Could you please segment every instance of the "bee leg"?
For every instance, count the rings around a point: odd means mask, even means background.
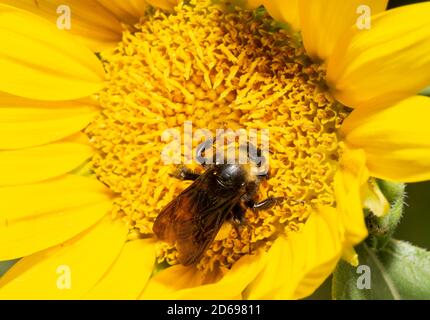
[[[239,203],[235,205],[232,210],[232,220],[235,226],[243,226],[245,223],[245,216],[246,208],[241,204]]]
[[[242,233],[242,228],[247,225],[246,224],[245,216],[246,208],[240,202],[233,207],[231,214],[231,218],[233,223],[233,226],[237,234],[237,236],[240,240]]]
[[[168,174],[171,176],[178,179],[183,180],[189,180],[193,181],[197,179],[200,175],[200,174],[194,172],[188,168],[184,166],[182,166],[178,168],[178,170],[173,174]]]
[[[278,203],[284,200],[284,198],[282,197],[270,197],[266,199],[257,203],[252,200],[246,202],[247,205],[252,209],[258,211],[262,210],[266,210],[272,207]]]
[[[263,157],[262,151],[260,148],[256,148],[253,144],[249,143],[248,144],[247,146],[249,159],[255,163],[258,169],[258,171],[257,176],[261,179],[269,180],[269,169],[267,161],[267,160],[264,155]]]
[[[258,175],[257,175],[260,179],[269,180],[271,176],[270,177],[270,172],[268,171],[266,172],[264,172]]]
[[[242,239],[242,235],[241,231],[243,227],[247,227],[248,229],[249,236],[247,240],[249,247],[248,254],[251,254],[251,248],[252,230],[251,226],[246,222],[245,217],[245,213],[247,209],[245,205],[242,203],[238,203],[233,207],[232,214],[233,225],[236,231],[239,238]]]
[[[256,148],[253,144],[249,143],[248,144],[247,149],[248,147],[248,153],[251,160],[257,165],[262,165],[265,160],[263,156],[262,158],[262,152],[260,148]]]

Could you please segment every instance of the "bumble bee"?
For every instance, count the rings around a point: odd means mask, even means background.
[[[268,178],[267,172],[253,172],[248,164],[214,164],[206,165],[201,154],[205,147],[202,143],[197,150],[197,157],[206,170],[201,174],[196,173],[183,166],[175,176],[180,179],[195,181],[182,192],[163,209],[155,220],[153,231],[158,239],[176,245],[179,262],[185,266],[197,263],[208,248],[225,221],[230,220],[237,225],[243,224],[246,209],[250,208],[254,210],[266,210],[278,202],[281,198],[270,197],[260,202],[255,201],[260,181]],[[261,167],[261,157],[254,157],[250,159]],[[248,150],[254,147],[248,145]]]

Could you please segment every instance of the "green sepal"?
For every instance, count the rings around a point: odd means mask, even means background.
[[[378,217],[370,212],[367,213],[366,218],[366,224],[370,235],[366,241],[372,248],[383,248],[392,237],[402,217],[403,213],[405,194],[405,184],[389,182],[381,180],[377,180],[377,184],[389,203],[390,203],[390,208],[386,216]]]

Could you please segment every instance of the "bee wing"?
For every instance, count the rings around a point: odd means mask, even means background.
[[[210,191],[204,180],[197,180],[164,208],[157,218],[154,224],[153,230],[159,239],[165,241],[176,244],[179,254],[179,262],[184,265],[189,265],[198,261],[211,243],[228,215],[234,203],[231,199],[217,199],[210,195]]]
[[[199,261],[201,257],[211,244],[222,225],[228,216],[231,209],[231,205],[228,201],[221,204],[214,204],[205,210],[199,211],[197,215],[195,215],[193,223],[184,223],[178,228],[177,237],[177,246],[179,254],[179,261],[184,265],[190,265]]]
[[[159,214],[156,219],[153,227],[153,231],[158,238],[159,239],[168,242],[172,244],[177,240],[177,234],[182,225],[187,224],[193,222],[192,199],[189,195],[190,191],[190,187],[184,191],[176,198],[169,203]]]

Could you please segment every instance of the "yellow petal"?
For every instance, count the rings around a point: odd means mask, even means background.
[[[73,175],[67,175],[62,177],[39,183],[26,185],[0,188],[0,213],[1,215],[0,226],[4,226],[13,222],[39,216],[45,214],[51,214],[57,212],[75,209],[102,202],[108,199],[108,191],[106,187],[96,179]],[[27,201],[20,201],[24,199]]]
[[[367,166],[372,176],[387,180],[401,182],[412,182],[430,180],[430,127],[428,123],[430,116],[430,97],[416,96],[402,101],[391,107],[375,110],[359,108],[353,111],[343,124],[341,131],[347,144],[354,148],[359,148],[364,150],[366,154]]]
[[[202,281],[202,276],[194,267],[186,267],[179,265],[168,268],[160,272],[151,278],[141,297],[144,299],[234,299],[239,298],[246,287],[258,274],[262,269],[266,262],[265,253],[260,252],[256,255],[248,255],[243,257],[234,264],[232,268],[218,281],[214,283],[201,285]]]
[[[348,246],[343,250],[342,259],[344,260],[353,266],[356,267],[359,265],[359,260],[358,255],[355,250],[354,247],[350,246]]]
[[[252,299],[299,299],[309,295],[322,284],[334,269],[342,253],[343,238],[340,229],[340,222],[336,210],[332,208],[324,208],[312,214],[301,231],[290,235],[286,238],[282,236],[277,239],[268,253],[267,264],[264,269],[255,280],[247,289],[247,298]]]
[[[62,28],[61,31],[72,34],[79,41],[94,51],[99,51],[114,47],[121,39],[122,28],[120,23],[115,16],[94,0],[40,0],[36,1],[32,0],[0,0],[1,3],[13,6],[33,13],[50,21],[57,27],[57,22],[61,23],[60,26],[64,24],[63,18],[68,17],[64,5],[70,10],[71,23],[70,28]]]
[[[262,0],[257,2],[252,2],[248,5],[257,7],[257,4],[263,4],[270,15],[276,20],[286,23],[290,24],[295,30],[300,30],[300,23],[298,5],[299,0]]]
[[[263,5],[264,0],[246,0],[245,3],[245,7],[249,9],[254,9],[262,5]]]
[[[1,92],[0,93],[0,119],[1,123],[15,121],[43,120],[46,119],[58,118],[57,112],[61,112],[65,116],[74,116],[78,113],[84,113],[88,111],[94,111],[98,110],[99,102],[97,98],[86,98],[77,100],[55,101],[48,101],[29,99]]]
[[[148,284],[140,297],[142,299],[173,299],[172,295],[177,291],[199,286],[202,282],[202,275],[194,267],[187,267],[180,265],[176,265],[161,271],[151,278]]]
[[[61,243],[75,236],[81,232],[89,228],[100,220],[110,210],[112,205],[110,201],[100,203],[80,208],[67,210],[23,220],[17,221],[5,226],[0,226],[0,242],[0,261],[10,260],[26,256]]]
[[[72,101],[51,102],[27,99],[0,93],[0,149],[18,149],[42,145],[51,142],[59,140],[74,134],[87,126],[97,114],[98,110],[94,105],[94,101],[88,99]]]
[[[340,162],[340,167],[334,178],[334,184],[337,207],[340,214],[340,218],[344,228],[346,241],[349,246],[356,245],[367,237],[367,229],[365,223],[362,205],[363,201],[361,197],[361,191],[364,185],[367,184],[368,177],[368,173],[365,166],[366,162],[365,155],[363,150],[345,150]]]
[[[0,261],[18,258],[47,248],[62,242],[72,237],[93,225],[105,215],[111,207],[110,197],[104,186],[95,179],[70,175],[43,183],[21,186],[0,188]]]
[[[336,44],[340,41],[345,32],[355,25],[362,15],[361,10],[362,6],[367,6],[370,10],[371,14],[376,14],[385,10],[388,0],[307,0],[305,1],[299,1],[299,10],[300,22],[304,44],[307,51],[310,56],[318,60],[325,60],[330,57]]]
[[[130,241],[126,243],[118,258],[112,266],[94,288],[91,289],[84,297],[84,299],[101,299],[105,300],[116,299],[137,299],[148,281],[153,269],[155,261],[155,241],[149,239],[143,240]]]
[[[56,143],[34,148],[11,151],[0,151],[0,186],[21,184],[38,182],[59,176],[71,171],[79,166],[92,156],[93,150],[89,145],[66,141]]]
[[[31,13],[12,7],[0,4],[0,67],[1,72],[0,81],[0,91],[28,98],[47,100],[64,100],[81,98],[92,94],[100,90],[103,85],[104,72],[101,63],[93,53],[87,48],[74,40],[72,36],[60,31],[50,22]]]
[[[97,0],[98,4],[99,3],[111,12],[122,22],[131,24],[139,21],[140,17],[144,16],[147,5],[147,1],[143,0]]]
[[[353,107],[380,107],[389,106],[405,98],[416,94],[429,85],[430,81],[430,2],[409,5],[387,11],[372,18],[371,30],[361,30],[351,29],[349,33],[335,50],[328,62],[327,78],[336,98],[344,104]]]
[[[71,135],[86,127],[94,118],[98,114],[94,111],[67,117],[40,121],[14,122],[2,123],[0,127],[0,149],[17,149],[40,145],[61,139]],[[61,116],[61,111],[56,114],[57,116]]]
[[[124,223],[112,221],[110,217],[106,217],[94,227],[74,238],[60,245],[24,258],[15,264],[0,280],[0,299],[79,299],[96,284],[110,267],[118,256],[125,242],[128,230]]]
[[[363,195],[364,199],[364,207],[368,209],[375,215],[379,217],[382,217],[389,213],[390,208],[390,204],[383,193],[380,189],[375,179],[369,179],[368,183],[364,187]]]
[[[179,0],[147,0],[145,1],[153,6],[166,10],[172,11],[175,6],[179,3]]]

